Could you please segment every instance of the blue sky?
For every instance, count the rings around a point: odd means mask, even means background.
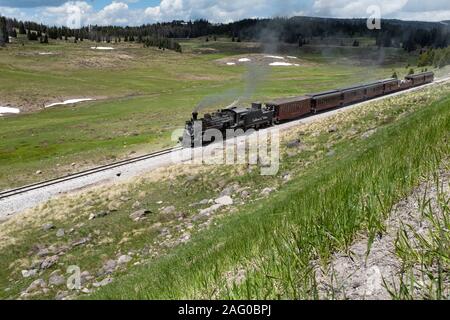
[[[370,10],[374,5],[380,9],[382,18],[395,18],[407,20],[435,21],[450,20],[450,0],[75,0],[71,1],[63,0],[0,0],[0,15],[26,20],[31,20],[48,24],[75,26],[70,24],[76,23],[81,25],[92,24],[136,25],[160,21],[185,20],[205,18],[213,22],[228,22],[246,18],[304,15],[312,16],[348,18],[362,18],[370,16]]]

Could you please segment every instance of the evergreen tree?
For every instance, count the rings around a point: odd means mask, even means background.
[[[25,35],[26,33],[26,31],[25,26],[23,22],[20,22],[19,25],[19,34]]]
[[[4,46],[7,43],[9,43],[9,35],[7,29],[7,25],[6,18],[2,17],[0,17],[0,46]]]

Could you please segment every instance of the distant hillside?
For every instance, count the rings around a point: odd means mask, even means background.
[[[37,37],[43,37],[43,33],[51,39],[67,39],[72,36],[76,39],[86,39],[109,42],[115,39],[130,41],[144,42],[148,39],[177,38],[193,38],[212,35],[226,35],[239,41],[243,40],[271,42],[282,42],[294,44],[301,46],[314,37],[324,38],[335,37],[366,37],[376,39],[377,46],[394,47],[403,47],[407,52],[426,47],[441,48],[446,47],[450,42],[450,31],[448,26],[440,22],[428,22],[393,20],[382,20],[382,30],[369,30],[365,19],[346,19],[307,17],[293,17],[291,18],[250,19],[224,24],[214,24],[205,20],[187,21],[175,21],[163,23],[149,24],[136,27],[102,26],[87,26],[80,29],[69,29],[64,27],[46,26],[31,22],[24,22],[13,19],[1,19],[0,24],[7,25],[2,27],[13,36],[17,28],[22,35],[31,30],[37,32]]]

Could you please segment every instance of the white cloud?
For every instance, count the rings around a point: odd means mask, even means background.
[[[81,24],[118,25],[138,25],[160,21],[187,20],[203,18],[213,22],[229,22],[245,18],[304,15],[349,18],[354,17],[368,17],[367,8],[372,5],[379,5],[383,18],[395,18],[415,20],[427,20],[434,21],[450,19],[450,1],[446,0],[425,1],[421,0],[287,0],[280,1],[266,0],[227,1],[223,0],[162,0],[158,6],[149,7],[141,9],[133,9],[129,7],[129,3],[139,2],[139,0],[115,0],[101,9],[96,11],[88,0],[73,0],[58,6],[47,7],[26,10],[0,7],[0,14],[36,21],[48,24],[67,25],[71,26],[76,20],[77,11],[80,16],[78,20]]]

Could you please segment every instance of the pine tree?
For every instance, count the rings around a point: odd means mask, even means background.
[[[20,22],[19,27],[19,34],[25,35],[26,33],[26,31],[25,26],[23,22]]]
[[[7,29],[6,18],[2,17],[0,17],[0,46],[4,46],[7,43],[9,43],[9,37]]]

